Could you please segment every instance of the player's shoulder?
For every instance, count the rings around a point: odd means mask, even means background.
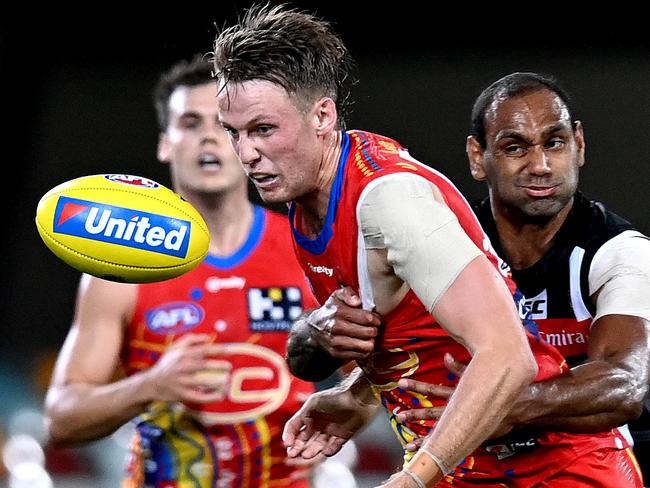
[[[349,139],[350,144],[350,148],[356,161],[365,160],[370,161],[375,160],[381,161],[399,159],[401,152],[406,152],[405,147],[395,139],[379,134],[367,131],[357,130],[351,130],[346,133]]]
[[[410,156],[407,149],[395,140],[385,136],[365,131],[352,130],[347,132],[349,145],[345,150],[349,151],[347,158],[348,171],[346,171],[348,179],[353,182],[353,186],[358,190],[366,184],[375,179],[394,173],[412,172],[417,174],[421,169],[421,165]]]

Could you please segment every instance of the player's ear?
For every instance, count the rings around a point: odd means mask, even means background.
[[[335,102],[329,97],[323,97],[315,103],[314,111],[314,120],[316,124],[317,135],[322,136],[330,132],[336,128],[338,115]]]
[[[478,181],[485,181],[486,177],[486,174],[484,166],[483,149],[474,136],[468,136],[466,143],[466,151],[469,163],[470,171],[474,179]]]
[[[586,147],[583,127],[581,121],[577,120],[574,123],[574,136],[577,149],[578,153],[578,167],[584,166],[585,161],[585,151]]]
[[[157,156],[159,161],[165,163],[169,162],[170,158],[171,148],[168,138],[167,134],[162,131],[159,135],[158,145],[157,152]]]

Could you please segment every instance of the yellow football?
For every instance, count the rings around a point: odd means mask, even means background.
[[[46,193],[38,203],[36,214],[36,226],[43,241],[52,252],[66,263],[79,271],[112,281],[139,283],[161,281],[178,276],[196,267],[206,256],[210,240],[207,225],[197,210],[172,190],[148,178],[121,174],[100,174],[77,178],[58,185]]]

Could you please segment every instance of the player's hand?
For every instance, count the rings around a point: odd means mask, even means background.
[[[203,334],[187,334],[176,341],[165,351],[156,363],[142,374],[146,375],[146,385],[152,389],[152,399],[163,401],[179,401],[197,403],[206,403],[223,400],[225,391],[229,384],[231,364],[227,362],[213,359],[221,350],[220,345],[210,343],[210,336]]]
[[[357,402],[351,392],[333,388],[312,394],[300,409],[285,425],[282,438],[287,450],[287,457],[292,458],[300,458],[308,460],[322,455],[331,456],[337,453],[341,448],[360,428],[364,426],[375,411],[375,406],[371,406]]]
[[[333,292],[323,306],[310,313],[306,318],[307,323],[317,331],[313,336],[322,348],[335,358],[345,361],[364,359],[374,350],[375,338],[378,334],[378,329],[382,321],[381,316],[374,312],[361,309],[361,298],[349,287],[343,287]]]
[[[301,457],[286,458],[284,464],[288,466],[299,467],[312,468],[321,463],[328,457],[323,454],[320,454],[312,458],[308,459]]]

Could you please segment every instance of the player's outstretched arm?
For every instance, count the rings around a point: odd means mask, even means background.
[[[461,273],[435,307],[434,312],[440,323],[472,353],[472,358],[432,433],[424,440],[420,449],[399,473],[380,486],[384,488],[414,487],[413,474],[427,486],[433,486],[457,465],[462,459],[486,440],[502,421],[511,403],[534,378],[537,369],[508,289],[496,292],[491,291],[500,278],[492,265],[484,257],[477,257]],[[480,304],[468,305],[467,300],[478,295],[486,297]]]
[[[57,444],[74,444],[100,438],[110,434],[126,422],[144,411],[152,400],[174,401],[183,400],[199,402],[214,401],[221,397],[220,387],[197,373],[206,370],[210,365],[208,357],[216,346],[209,345],[207,336],[186,336],[172,345],[152,368],[122,379],[116,379],[124,333],[124,327],[132,312],[137,292],[136,286],[107,281],[85,275],[80,282],[74,321],[59,355],[45,401],[46,421],[51,443]],[[224,378],[225,375],[214,375],[213,378]]]
[[[638,234],[617,237],[601,248],[592,261],[588,276],[589,292],[596,309],[594,320],[590,330],[587,361],[571,370],[569,374],[527,388],[507,417],[515,425],[527,425],[587,433],[605,431],[635,419],[641,414],[650,376],[650,307],[650,240]]]
[[[373,417],[379,407],[379,403],[361,369],[357,368],[337,386],[312,394],[296,414],[286,423],[283,433],[283,439],[289,458],[312,459],[319,455],[331,456],[337,453],[345,443]]]
[[[501,274],[468,237],[436,188],[429,182],[415,175],[400,175],[381,182],[367,194],[360,211],[360,226],[371,250],[385,248],[386,260],[396,276],[409,286],[448,334],[468,350],[472,358],[444,412],[420,451],[405,466],[406,473],[391,483],[398,483],[412,471],[431,486],[489,437],[504,417],[512,402],[535,377],[537,367],[511,294]]]

